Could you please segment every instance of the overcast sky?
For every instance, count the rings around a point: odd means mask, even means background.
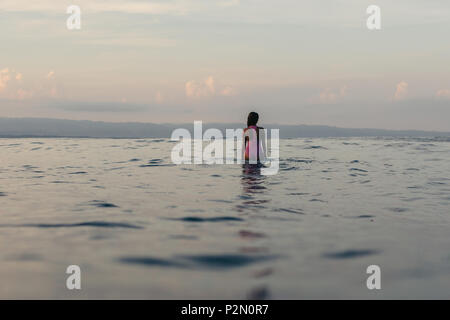
[[[217,122],[243,122],[248,111],[254,110],[260,113],[262,123],[312,124],[393,129],[450,130],[450,1],[446,0],[271,0],[0,0],[0,117],[43,117],[113,121],[170,122],[190,122],[194,120]],[[366,28],[366,8],[373,3],[381,7],[382,30],[371,31]],[[81,7],[81,30],[66,29],[67,7],[73,3]]]

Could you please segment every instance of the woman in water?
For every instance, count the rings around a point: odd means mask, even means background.
[[[244,131],[243,146],[244,159],[246,164],[261,164],[261,162],[265,160],[265,135],[264,128],[256,126],[259,119],[258,113],[254,112],[250,112],[248,116],[247,123],[247,127]]]

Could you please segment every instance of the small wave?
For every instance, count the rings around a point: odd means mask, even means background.
[[[288,171],[297,170],[300,168],[294,167],[288,167],[286,168],[280,168],[281,171]]]
[[[265,286],[261,286],[253,289],[247,294],[247,299],[250,300],[265,300],[270,298],[270,294],[269,289]]]
[[[239,230],[239,235],[241,238],[250,239],[265,238],[266,236],[264,233],[256,232],[245,230],[241,230],[240,232]]]
[[[145,164],[138,166],[143,168],[148,167],[165,167],[174,166],[174,164],[166,164],[152,163],[148,163],[150,164]]]
[[[385,144],[384,147],[388,147],[401,148],[406,147],[412,145],[412,143],[392,143],[388,144]]]
[[[126,167],[121,166],[123,167],[115,167],[103,169],[106,171],[112,171],[124,169]]]
[[[261,190],[268,189],[264,186],[258,185],[249,185],[251,186],[247,186],[246,189],[255,190]]]
[[[217,222],[236,221],[244,221],[243,219],[236,217],[231,217],[225,216],[221,217],[201,218],[203,217],[188,216],[190,217],[174,218],[169,218],[169,220],[183,221],[186,222]]]
[[[388,210],[393,212],[400,213],[405,212],[410,210],[407,208],[398,207],[394,207],[392,208],[385,208]]]
[[[284,212],[298,214],[304,214],[303,210],[301,209],[293,209],[283,208],[279,208],[273,211],[280,212]]]
[[[186,267],[184,264],[178,263],[175,261],[173,261],[165,259],[150,257],[123,257],[125,258],[120,258],[119,261],[126,264],[137,264],[146,266],[165,267],[182,267],[180,268]]]
[[[254,200],[244,201],[243,204],[248,205],[259,205],[270,202],[272,200],[261,199],[259,200]]]
[[[0,225],[0,227],[25,227],[48,228],[63,228],[84,227],[88,227],[111,228],[120,228],[139,229],[143,229],[143,227],[125,223],[119,223],[100,221],[90,221],[92,222],[70,223],[48,224],[30,224],[8,225]]]
[[[163,160],[158,158],[153,159],[149,160],[149,164],[150,163],[154,164],[163,162]]]
[[[357,143],[344,142],[341,144],[346,145],[360,145]]]
[[[312,145],[308,146],[305,146],[304,149],[322,149],[327,150],[327,148],[322,146],[316,145]]]
[[[257,263],[276,259],[278,256],[268,255],[255,255],[233,254],[223,254],[219,255],[194,255],[178,256],[172,259],[152,257],[153,256],[139,256],[123,257],[118,259],[119,262],[129,264],[136,264],[148,267],[167,267],[191,269],[199,267],[205,267],[209,269],[229,269],[243,267]]]
[[[304,163],[312,163],[313,161],[314,160],[308,159],[300,159],[292,158],[288,158],[285,160],[289,162]]]
[[[360,215],[353,218],[362,219],[366,219],[373,218],[376,216],[372,215]]]
[[[323,257],[331,259],[352,259],[367,256],[374,255],[379,253],[379,251],[370,249],[361,249],[363,250],[349,249],[351,250],[346,250],[342,251],[327,253],[323,254]]]
[[[444,182],[436,181],[435,181],[428,182],[428,185],[435,185],[439,186],[442,185],[446,185],[446,183]]]
[[[363,169],[357,168],[351,168],[348,170],[353,171],[363,172],[367,173],[368,171]]]
[[[118,206],[112,203],[106,202],[99,200],[93,200],[88,203],[89,205],[101,208],[118,208]]]
[[[208,268],[223,269],[242,267],[253,264],[273,260],[279,257],[272,255],[255,255],[233,254],[222,254],[220,255],[201,255],[183,256],[184,259],[187,259],[199,265],[204,266]]]
[[[212,202],[225,203],[233,203],[233,201],[220,199],[209,199],[208,201]]]
[[[311,202],[318,202],[324,203],[328,202],[320,199],[314,198],[309,200]]]
[[[170,239],[185,240],[197,240],[198,238],[197,236],[191,235],[173,235],[169,236]]]
[[[39,169],[39,167],[37,167],[30,165],[23,165],[22,167],[26,169],[32,170],[35,169]]]

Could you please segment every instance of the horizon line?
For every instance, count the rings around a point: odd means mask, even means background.
[[[218,122],[211,121],[195,120],[191,122],[161,122],[127,121],[109,121],[101,120],[79,119],[56,118],[40,117],[13,117],[1,116],[0,119],[23,120],[41,120],[62,121],[85,122],[99,123],[112,124],[136,124],[163,125],[175,125],[192,124],[196,121],[201,121],[205,124],[219,124],[226,125],[224,124],[240,125],[241,122]],[[411,129],[395,129],[360,127],[343,127],[334,125],[320,124],[292,124],[270,123],[264,124],[271,127],[275,126],[296,127],[300,126],[309,127],[323,127],[340,129],[357,130],[371,130],[384,131],[407,132],[441,133],[450,135],[450,131],[433,130]],[[244,128],[245,126],[245,122],[242,122]]]

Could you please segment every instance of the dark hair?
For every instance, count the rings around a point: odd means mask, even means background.
[[[258,113],[254,112],[250,112],[248,116],[247,125],[247,127],[253,126],[257,126],[256,125],[258,121],[259,117]]]

